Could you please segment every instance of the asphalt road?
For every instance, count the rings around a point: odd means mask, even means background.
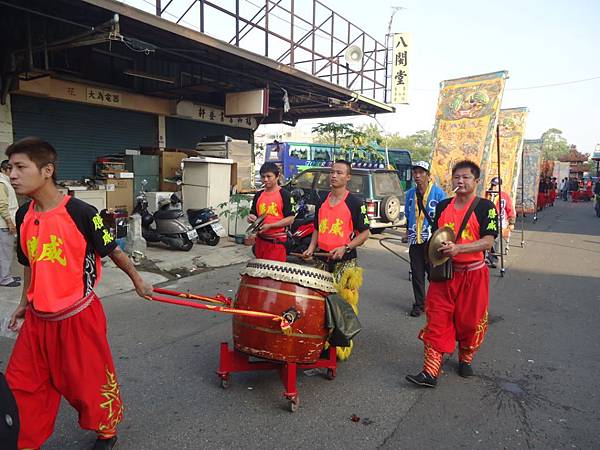
[[[433,390],[418,389],[406,383],[403,375],[420,371],[422,347],[416,336],[425,319],[408,317],[412,296],[406,264],[371,239],[359,256],[365,269],[365,283],[361,292],[360,315],[363,327],[351,360],[339,364],[337,379],[330,381],[319,374],[308,376],[299,371],[300,410],[290,414],[276,373],[234,374],[229,390],[220,389],[216,375],[219,342],[231,340],[230,316],[138,300],[131,292],[103,299],[109,320],[109,335],[126,406],[125,418],[120,428],[120,449],[277,448],[411,449],[440,448],[600,448],[599,390],[597,380],[600,362],[600,219],[595,218],[590,204],[561,203],[541,213],[537,223],[528,222],[524,248],[511,247],[505,278],[494,272],[491,279],[490,331],[474,363],[477,376],[467,380],[457,377],[455,355],[445,362],[439,386]],[[237,288],[240,265],[194,275],[170,286],[211,295],[218,291],[231,296]],[[55,432],[45,449],[90,449],[95,435],[77,428],[76,413],[65,402],[61,409]],[[4,369],[13,341],[0,337],[0,357]],[[361,418],[357,423],[349,419],[353,414]],[[512,244],[521,242],[517,233]]]

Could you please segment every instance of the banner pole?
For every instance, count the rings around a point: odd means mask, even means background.
[[[502,205],[502,189],[501,168],[500,136],[500,125],[497,125],[496,130],[497,154],[497,163],[498,187],[498,203],[500,208],[498,220],[498,227],[500,247],[500,274],[502,278],[505,272],[504,261],[504,244],[502,222],[504,213],[503,212],[504,209]]]
[[[521,211],[522,215],[521,220],[521,248],[524,248],[525,242],[524,236],[525,220],[525,214],[524,191],[524,183],[525,161],[525,148],[523,148],[521,159]]]

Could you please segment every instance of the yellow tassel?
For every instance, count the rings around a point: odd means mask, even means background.
[[[346,347],[336,347],[336,355],[338,360],[343,361],[347,360],[351,354],[352,353],[353,345],[353,341],[350,341],[350,346]]]
[[[358,315],[359,291],[363,281],[363,269],[356,267],[348,267],[342,274],[338,283],[333,283],[338,293],[347,303],[351,305],[355,313]],[[336,347],[336,353],[338,360],[343,361],[347,360],[351,355],[353,348],[353,340],[348,347]]]

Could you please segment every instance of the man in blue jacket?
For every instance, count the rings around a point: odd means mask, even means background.
[[[424,312],[425,286],[425,274],[429,269],[426,263],[425,252],[426,243],[431,235],[431,225],[433,221],[437,204],[446,197],[445,192],[430,179],[429,163],[422,161],[416,161],[412,167],[412,175],[416,186],[406,191],[405,210],[407,221],[407,237],[409,245],[409,253],[412,276],[412,282],[415,300],[414,304],[410,313],[411,317],[418,317]]]

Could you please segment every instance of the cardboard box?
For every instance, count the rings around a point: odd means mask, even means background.
[[[133,213],[134,203],[134,198],[133,191],[134,179],[112,179],[110,180],[106,180],[106,207],[110,209],[126,209],[129,214]]]
[[[115,175],[114,178],[123,179],[133,179],[134,177],[134,173],[132,172],[121,172],[113,174]]]
[[[181,161],[188,156],[187,154],[179,151],[163,151],[160,156],[160,187],[161,191],[167,191],[172,192],[177,191],[178,187],[176,183],[165,182],[163,178],[172,178],[177,175],[177,171],[181,171]]]

